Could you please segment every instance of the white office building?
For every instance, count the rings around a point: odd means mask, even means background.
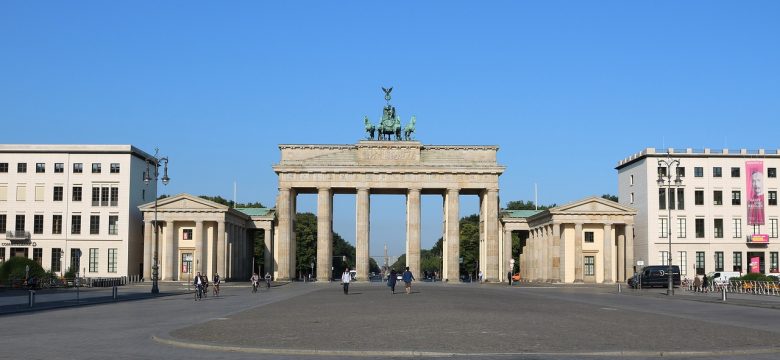
[[[156,183],[144,184],[143,177],[147,168],[146,159],[152,156],[130,145],[0,145],[0,262],[12,256],[21,256],[34,259],[45,269],[63,274],[71,265],[86,277],[113,277],[143,274],[143,220],[139,205],[147,203],[156,197]]]
[[[680,266],[683,277],[693,278],[694,275],[718,271],[760,272],[766,274],[777,274],[780,243],[778,236],[778,220],[780,213],[777,202],[777,194],[780,183],[777,177],[777,170],[780,166],[780,154],[778,150],[680,149],[660,149],[648,148],[619,162],[617,166],[620,203],[637,210],[634,235],[634,259],[638,265],[666,265],[671,241],[672,264]],[[664,185],[659,184],[659,173],[664,176]]]

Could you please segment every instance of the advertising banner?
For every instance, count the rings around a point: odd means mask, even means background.
[[[746,161],[745,165],[746,171],[747,205],[747,209],[748,225],[764,225],[764,202],[763,181],[764,177],[762,161]]]
[[[766,244],[769,242],[769,238],[768,234],[754,234],[749,237],[749,243]]]
[[[750,273],[759,273],[760,271],[760,258],[758,257],[751,257],[750,260]]]

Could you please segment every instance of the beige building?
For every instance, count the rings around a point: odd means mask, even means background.
[[[758,272],[778,275],[778,255],[780,248],[778,237],[778,221],[780,210],[777,205],[777,194],[780,183],[777,178],[777,169],[780,165],[780,154],[778,150],[682,149],[661,149],[648,148],[617,163],[620,204],[637,209],[635,247],[635,258],[638,263],[646,265],[666,265],[669,251],[669,231],[671,225],[672,264],[681,266],[682,277],[692,278],[696,274],[720,271]],[[672,182],[672,187],[658,186],[658,172],[665,174],[667,169],[659,160],[679,160],[679,166],[672,167],[672,180],[679,175],[679,187]],[[754,225],[748,209],[751,204],[758,204],[755,208],[761,211],[761,224]],[[753,192],[761,195],[752,198]]]
[[[146,169],[146,159],[152,156],[130,145],[0,145],[0,262],[12,256],[21,256],[34,259],[45,269],[63,274],[71,265],[86,277],[108,277],[140,275],[142,266],[142,238],[143,224],[138,206],[156,197],[155,184],[146,185],[143,181],[143,174]]]
[[[145,279],[151,279],[155,255],[159,259],[158,278],[164,281],[176,281],[189,280],[194,273],[207,274],[210,279],[217,273],[224,279],[241,280],[249,278],[253,271],[273,272],[273,269],[253,269],[252,262],[254,245],[253,240],[255,231],[263,231],[265,264],[274,264],[271,255],[273,251],[274,213],[271,209],[257,208],[236,209],[188,194],[181,194],[158,200],[156,213],[158,228],[155,236],[155,202],[150,202],[139,207],[144,219],[144,237],[143,248],[144,264],[143,273]]]
[[[611,283],[617,281],[624,281],[632,274],[633,252],[632,237],[626,235],[632,233],[635,210],[611,201],[596,197],[591,197],[572,203],[542,211],[504,211],[502,218],[503,238],[511,238],[512,231],[520,231],[521,251],[518,258],[521,277],[526,281],[566,283]]]

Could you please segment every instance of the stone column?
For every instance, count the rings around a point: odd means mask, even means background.
[[[505,275],[499,274],[499,243],[498,239],[499,235],[498,206],[498,189],[487,189],[485,203],[485,229],[486,239],[486,278],[491,281],[500,282]]]
[[[529,234],[527,250],[527,281],[536,281],[535,260],[535,251],[536,233],[536,229],[529,229]]]
[[[619,235],[617,235],[617,256],[615,261],[616,271],[616,281],[623,282],[627,280],[625,272],[625,235],[621,234],[618,234],[618,228],[616,223],[615,229],[615,233]]]
[[[167,261],[165,274],[163,279],[166,280],[173,281],[177,279],[177,266],[178,248],[176,238],[174,235],[176,233],[174,221],[166,221],[165,233],[166,249],[167,249],[166,253]]]
[[[327,282],[331,278],[332,250],[333,239],[332,234],[332,192],[330,188],[318,188],[317,227],[317,267],[316,276],[318,281],[323,282]]]
[[[415,188],[409,188],[407,195],[407,223],[406,260],[406,264],[416,279],[421,279],[420,272],[420,252],[421,210],[421,189]]]
[[[504,273],[510,272],[513,276],[515,272],[513,267],[511,264],[513,258],[512,249],[512,241],[513,243],[512,234],[512,230],[505,229],[503,233],[503,252],[502,261],[505,267]]]
[[[459,281],[459,189],[448,189],[445,198],[445,223],[446,229],[443,247],[443,256],[445,259],[445,266],[443,269],[443,280],[457,282]]]
[[[634,264],[635,249],[634,248],[634,224],[626,224],[625,229],[625,244],[626,252],[625,269],[627,278],[631,276],[634,272],[633,268]]]
[[[612,255],[613,247],[612,228],[612,224],[608,223],[604,223],[604,251],[603,260],[604,278],[603,283],[613,283],[613,273],[612,275],[613,263]]]
[[[151,280],[152,276],[153,248],[154,242],[153,244],[152,221],[148,220],[145,220],[144,225],[144,238],[143,269],[143,279],[146,281]]]
[[[233,256],[233,244],[234,240],[233,225],[232,223],[226,222],[226,235],[225,239],[226,249],[225,253],[226,272],[225,276],[233,281],[233,265],[234,261]]]
[[[226,253],[225,224],[224,220],[220,219],[217,224],[216,249],[217,247],[216,256],[216,270],[222,278],[227,278],[227,272],[225,255]]]
[[[583,223],[575,223],[575,236],[574,240],[575,250],[575,283],[579,283],[583,282],[583,272],[584,270],[583,265],[584,261],[583,256]]]
[[[264,269],[265,273],[273,274],[274,270],[273,263],[273,233],[272,229],[267,229],[267,227],[264,231]]]
[[[291,188],[280,188],[277,201],[278,239],[275,248],[277,254],[276,258],[277,266],[274,278],[281,281],[287,281],[291,280],[291,275],[290,268],[295,265],[290,263],[291,256],[290,251],[292,246],[291,242],[293,238],[293,216],[291,206]]]
[[[564,277],[564,269],[563,264],[564,252],[564,246],[561,240],[560,231],[560,224],[555,222],[552,225],[552,239],[551,268],[551,278],[552,282],[561,282]]]
[[[355,261],[358,280],[364,281],[368,279],[369,263],[369,249],[370,227],[370,193],[368,188],[357,188],[356,203],[356,257]]]

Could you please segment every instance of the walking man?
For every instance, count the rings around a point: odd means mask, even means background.
[[[349,285],[351,278],[351,276],[349,270],[351,270],[347,267],[342,275],[341,279],[342,281],[344,294],[347,295],[348,293]]]
[[[415,279],[408,266],[407,265],[405,272],[403,273],[402,278],[405,284],[405,288],[406,294],[411,294],[411,284],[414,279],[415,281]]]

